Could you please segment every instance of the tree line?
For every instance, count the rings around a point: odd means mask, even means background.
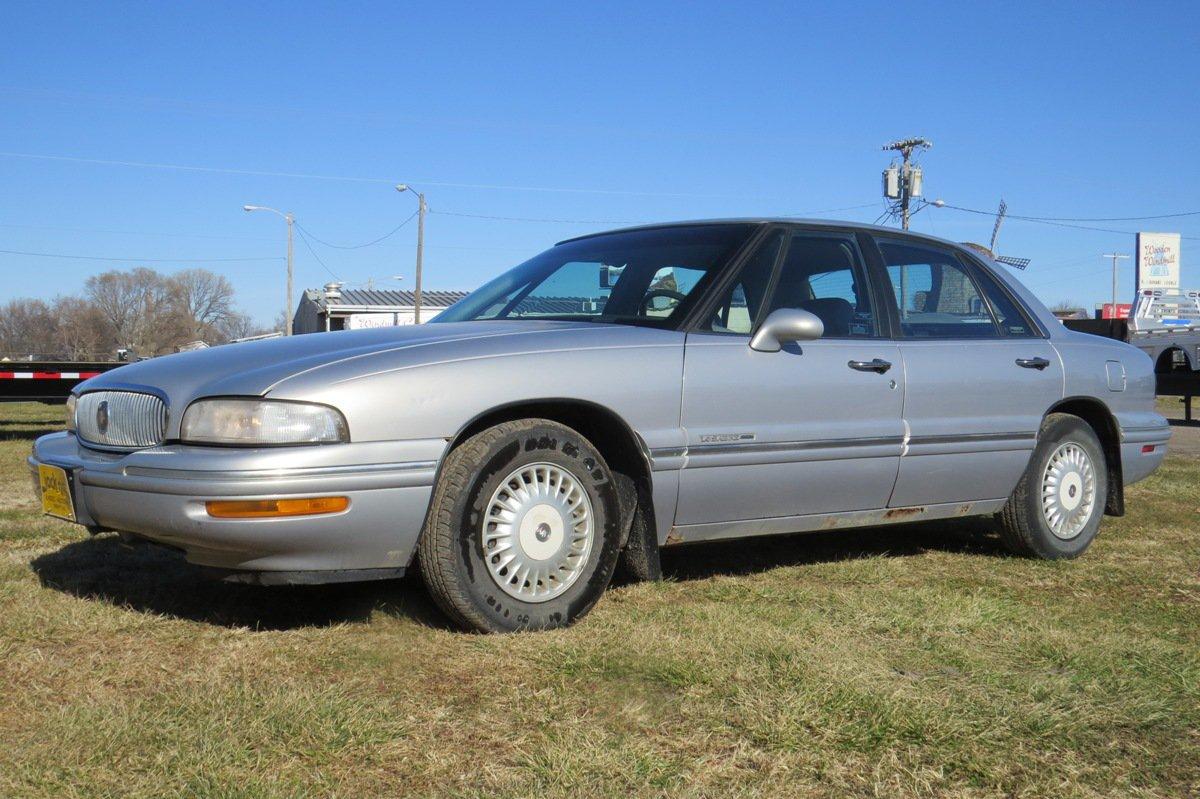
[[[37,359],[90,360],[116,360],[118,350],[125,349],[139,357],[168,354],[196,340],[214,344],[272,331],[255,325],[248,315],[236,309],[233,287],[225,277],[199,267],[165,275],[152,269],[141,267],[125,271],[108,271],[88,278],[81,294],[60,296],[51,301],[26,298],[12,299],[0,307],[0,356],[15,360]]]

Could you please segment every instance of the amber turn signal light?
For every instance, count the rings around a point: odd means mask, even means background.
[[[349,505],[349,497],[339,496],[326,497],[298,498],[255,500],[214,500],[205,502],[208,515],[218,518],[260,518],[283,517],[326,514],[344,511]]]

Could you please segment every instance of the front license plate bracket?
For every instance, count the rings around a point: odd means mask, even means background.
[[[45,514],[73,522],[77,521],[73,498],[71,474],[64,468],[48,464],[38,464],[38,474],[42,508]]]

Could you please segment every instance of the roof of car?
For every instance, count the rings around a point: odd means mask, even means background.
[[[958,243],[927,234],[911,231],[899,230],[895,228],[843,220],[815,219],[788,217],[744,217],[689,220],[645,224],[594,232],[568,238],[558,242],[560,244],[613,233],[662,228],[702,225],[741,224],[766,224],[770,223],[824,227],[851,228],[857,230],[887,234],[892,236],[901,235],[953,246],[957,248],[963,246]]]

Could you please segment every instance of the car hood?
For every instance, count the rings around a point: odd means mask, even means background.
[[[203,396],[248,396],[269,394],[286,382],[303,378],[305,383],[324,377],[343,381],[347,375],[366,374],[472,357],[511,354],[561,347],[565,341],[572,347],[602,346],[614,339],[645,338],[665,331],[617,325],[555,321],[513,320],[509,321],[448,323],[311,334],[226,345],[150,359],[108,371],[79,385],[77,393],[99,390],[150,390],[164,395],[173,406]]]

